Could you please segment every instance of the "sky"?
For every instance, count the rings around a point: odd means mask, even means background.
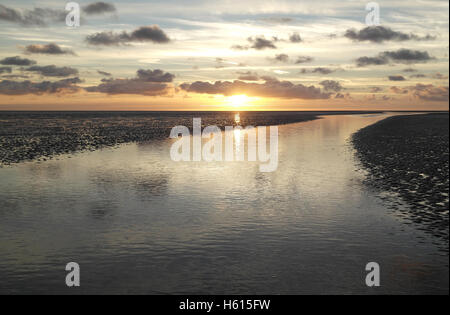
[[[67,26],[66,1],[48,1],[0,0],[0,110],[449,110],[449,55],[449,4],[447,0],[377,1],[379,20],[367,19],[367,15],[376,13],[366,9],[368,1],[333,0],[311,1],[287,0],[197,0],[74,1],[80,6],[80,27]]]

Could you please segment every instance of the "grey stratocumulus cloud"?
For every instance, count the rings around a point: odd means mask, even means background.
[[[78,70],[74,68],[68,67],[58,67],[54,65],[49,65],[47,66],[33,66],[25,69],[26,71],[33,72],[37,73],[43,76],[52,77],[66,77],[78,74]]]
[[[397,94],[408,94],[415,98],[426,101],[439,102],[449,102],[449,86],[436,86],[432,84],[425,84],[419,83],[414,86],[405,87],[403,88],[394,86],[390,87],[390,92]]]
[[[57,55],[67,55],[65,54],[75,55],[75,54],[72,50],[66,49],[61,48],[59,45],[52,43],[44,45],[35,44],[29,45],[24,48],[25,53],[32,54],[38,54]]]
[[[299,43],[303,41],[301,37],[298,33],[294,33],[292,34],[291,34],[289,38],[290,42],[295,43]]]
[[[410,64],[419,63],[425,63],[436,58],[430,56],[428,52],[424,51],[415,50],[407,49],[400,49],[396,51],[387,51],[379,53],[376,57],[368,57],[366,56],[358,58],[356,61],[357,66],[361,67],[371,65],[386,65],[392,63]]]
[[[198,81],[193,83],[185,83],[180,85],[180,88],[186,92],[204,94],[220,94],[226,96],[245,93],[248,96],[292,99],[329,99],[332,93],[324,92],[321,89],[314,86],[306,86],[302,84],[297,84],[287,81],[280,81],[273,78],[265,78],[265,83],[250,83],[237,80],[232,82],[228,81],[217,81],[214,83]]]
[[[441,80],[446,80],[450,77],[444,75],[440,73],[436,73],[432,75],[433,80],[434,79]]]
[[[101,84],[85,88],[86,91],[91,92],[103,93],[111,95],[127,94],[131,94],[149,96],[164,96],[169,94],[173,89],[171,83],[175,76],[158,69],[154,70],[147,70],[139,69],[135,78],[128,79],[104,79]]]
[[[251,44],[249,45],[233,45],[230,49],[237,50],[246,50],[253,49],[258,50],[273,49],[277,49],[276,42],[285,42],[298,43],[303,42],[301,37],[298,33],[294,33],[289,36],[288,40],[279,38],[275,36],[268,40],[265,36],[260,36],[250,37],[246,40]]]
[[[142,69],[137,71],[136,77],[131,79],[103,79],[101,84],[84,88],[85,92],[99,93],[103,93],[111,95],[128,94],[132,94],[148,96],[162,96],[167,95],[174,90],[172,83],[175,76],[158,69],[154,70],[144,70]],[[70,93],[82,90],[78,84],[83,82],[77,77],[54,81],[33,82],[29,80],[20,82],[7,80],[0,81],[0,94],[7,95],[44,94]],[[45,67],[34,67],[26,69],[28,71],[35,71],[47,76],[65,76],[70,73],[74,74],[79,72],[75,69],[64,67],[47,66]]]
[[[415,79],[420,78],[426,78],[426,75],[424,74],[413,74],[415,75],[411,75],[410,78],[417,78]]]
[[[369,89],[371,93],[378,93],[383,91],[383,88],[379,87],[372,87]]]
[[[323,86],[326,91],[331,91],[340,92],[343,88],[340,82],[332,80],[323,80],[325,81],[321,81],[319,84]]]
[[[272,49],[277,49],[277,47],[274,43],[278,40],[276,38],[269,40],[263,37],[263,36],[261,37],[257,37],[253,38],[253,37],[248,38],[248,41],[252,44],[250,47],[257,50]]]
[[[292,62],[294,64],[299,64],[308,63],[314,61],[314,58],[309,56],[300,56],[296,58],[292,58],[288,55],[283,53],[284,54],[278,54],[273,58],[267,58],[270,60],[274,62],[288,63]]]
[[[314,61],[314,58],[310,56],[299,56],[296,61],[295,63],[297,64],[308,63]]]
[[[435,59],[429,55],[428,52],[424,51],[413,50],[407,49],[400,49],[396,51],[387,51],[383,53],[382,54],[383,57],[393,60],[394,62],[405,63],[415,63],[426,62],[430,60]]]
[[[4,80],[0,81],[0,94],[7,95],[21,95],[34,94],[38,95],[45,94],[68,93],[73,93],[79,91],[80,89],[76,84],[83,82],[78,78],[70,78],[53,82],[49,81],[38,82],[26,81],[16,81]]]
[[[239,75],[238,79],[244,81],[257,81],[261,80],[260,76],[255,72],[248,71],[244,72],[237,72],[238,76]]]
[[[324,67],[314,67],[316,68],[308,69],[301,69],[300,73],[303,74],[309,73],[325,75],[330,74],[339,70],[342,70],[340,69]]]
[[[329,74],[336,71],[337,70],[333,69],[322,67],[319,67],[315,68],[310,72],[314,73],[325,74]]]
[[[12,72],[12,68],[10,67],[0,67],[0,74],[6,73],[10,73]]]
[[[95,2],[97,3],[92,3],[88,5],[83,7],[83,12],[88,15],[98,15],[108,13],[114,13],[116,12],[116,8],[113,4],[102,2]]]
[[[36,61],[25,58],[22,58],[18,56],[13,56],[15,57],[8,57],[1,60],[0,59],[0,64],[4,65],[23,66],[28,66],[36,64]]]
[[[49,23],[56,22],[63,22],[67,14],[66,10],[59,9],[39,8],[35,8],[32,10],[25,10],[21,11],[11,8],[5,6],[0,4],[0,20],[6,21],[24,26],[45,26]]]
[[[111,73],[105,71],[97,70],[97,73],[103,76],[107,76],[108,77],[112,75]]]
[[[412,87],[411,90],[412,93],[416,98],[427,101],[443,101],[448,102],[449,100],[449,87],[447,86],[435,86],[431,84],[425,85],[427,84],[416,84],[416,86]]]
[[[242,45],[234,45],[230,48],[233,50],[243,50],[241,51],[247,50],[251,47],[243,45]]]
[[[406,81],[406,78],[404,76],[398,75],[390,75],[392,76],[388,76],[388,79],[391,81]]]
[[[285,17],[269,17],[267,18],[262,18],[261,21],[272,24],[287,24],[293,22],[294,20],[293,18]]]
[[[16,74],[10,74],[6,75],[2,75],[1,78],[6,79],[29,79],[30,77],[26,75]]]
[[[276,62],[286,63],[290,60],[288,55],[286,54],[279,54],[275,56],[272,60],[274,60]]]
[[[65,1],[60,7],[62,9],[46,8],[37,7],[31,10],[20,10],[8,7],[4,5],[0,4],[0,21],[2,20],[8,22],[30,27],[35,26],[46,26],[52,23],[65,23],[67,13],[64,9]],[[82,7],[83,13],[87,15],[99,15],[107,13],[115,13],[117,8],[112,4],[101,2],[96,2]]]
[[[138,79],[143,81],[145,82],[149,82],[168,83],[173,82],[175,75],[163,71],[159,69],[153,70],[145,70],[141,69],[137,71],[137,75]]]
[[[395,31],[388,27],[380,26],[370,26],[358,31],[354,29],[347,30],[344,36],[352,40],[361,42],[366,41],[377,43],[381,43],[385,41],[396,41],[419,40],[432,40],[436,38],[430,35],[422,37],[414,34],[408,34],[401,32]]]
[[[100,32],[86,36],[86,42],[91,45],[98,46],[114,46],[125,45],[134,42],[149,42],[161,44],[168,43],[170,42],[170,38],[166,34],[158,25],[153,25],[149,26],[144,26],[137,29],[130,33],[123,31],[122,33],[106,32]]]
[[[407,88],[403,88],[395,86],[391,86],[389,89],[390,92],[396,94],[407,94],[409,93],[409,89]]]

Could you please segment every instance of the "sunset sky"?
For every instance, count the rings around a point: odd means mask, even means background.
[[[47,1],[2,0],[0,6],[0,110],[379,110],[448,110],[449,4],[447,0],[397,1],[379,1],[381,25],[368,27],[365,22],[367,1],[231,0],[203,0],[107,1],[100,3],[93,1],[77,1],[81,7],[81,27],[66,27],[66,1],[51,0]]]

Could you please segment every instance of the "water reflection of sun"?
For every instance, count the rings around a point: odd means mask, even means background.
[[[236,124],[239,125],[241,121],[240,117],[240,113],[236,113],[235,115],[235,119],[234,119]]]

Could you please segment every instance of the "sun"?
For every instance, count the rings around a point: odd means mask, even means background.
[[[247,104],[248,102],[248,98],[247,96],[243,94],[244,95],[235,95],[228,97],[228,101],[231,106],[238,108]]]

